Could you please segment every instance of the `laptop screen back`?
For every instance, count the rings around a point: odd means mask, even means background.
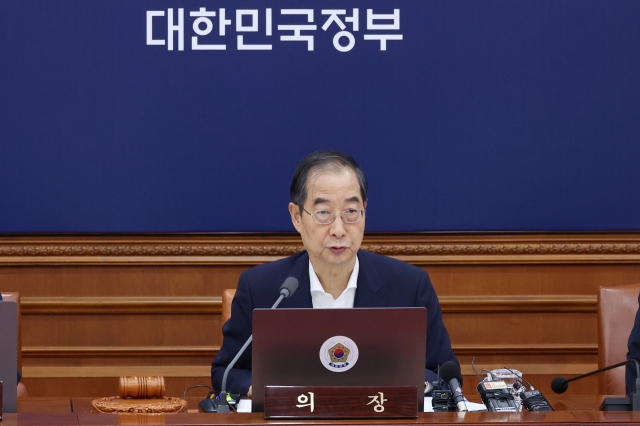
[[[13,413],[17,412],[17,314],[17,304],[13,301],[0,301],[0,380],[3,384],[3,412],[8,413]]]
[[[426,308],[355,308],[351,309],[255,309],[253,314],[252,371],[252,411],[264,411],[264,385],[295,386],[416,386],[419,409],[423,408],[424,375],[426,351]]]

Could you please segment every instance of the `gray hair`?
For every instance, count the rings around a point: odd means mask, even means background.
[[[307,184],[309,176],[313,173],[324,171],[334,172],[338,173],[347,169],[352,170],[356,175],[358,181],[363,202],[367,202],[367,196],[368,184],[365,174],[355,160],[346,154],[337,151],[321,150],[313,153],[304,158],[298,165],[291,182],[290,193],[290,201],[299,206],[301,210],[307,198]]]

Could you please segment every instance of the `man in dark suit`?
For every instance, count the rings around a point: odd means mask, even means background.
[[[367,199],[367,183],[365,175],[352,158],[342,153],[330,151],[319,151],[307,156],[298,166],[291,183],[289,210],[293,225],[301,236],[305,251],[288,258],[255,267],[242,273],[232,305],[232,317],[223,327],[223,344],[212,365],[212,382],[215,389],[220,390],[224,370],[252,333],[252,310],[258,308],[270,308],[277,298],[280,285],[289,276],[297,277],[300,286],[291,297],[282,301],[280,308],[420,307],[427,307],[427,356],[425,362],[425,380],[432,381],[436,379],[435,369],[445,361],[457,360],[452,350],[448,333],[444,325],[438,300],[427,274],[421,269],[391,258],[359,250],[364,234]],[[228,375],[227,390],[251,396],[251,351],[249,347]]]
[[[640,363],[640,308],[636,314],[634,325],[628,341],[628,348],[627,359],[629,360],[634,359]],[[635,364],[626,366],[626,391],[628,395],[636,393],[636,368]],[[638,300],[640,306],[640,294]]]

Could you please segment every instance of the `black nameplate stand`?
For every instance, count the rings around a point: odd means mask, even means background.
[[[640,395],[634,394],[626,397],[609,397],[604,399],[600,407],[600,411],[640,411]]]

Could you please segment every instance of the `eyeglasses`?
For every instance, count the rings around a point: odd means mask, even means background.
[[[327,225],[331,224],[335,221],[336,215],[328,210],[318,210],[310,213],[303,208],[303,211],[310,215],[313,221],[318,224]],[[364,218],[365,210],[363,209],[355,209],[347,209],[341,212],[340,216],[344,224],[351,224],[356,223],[360,221]]]

